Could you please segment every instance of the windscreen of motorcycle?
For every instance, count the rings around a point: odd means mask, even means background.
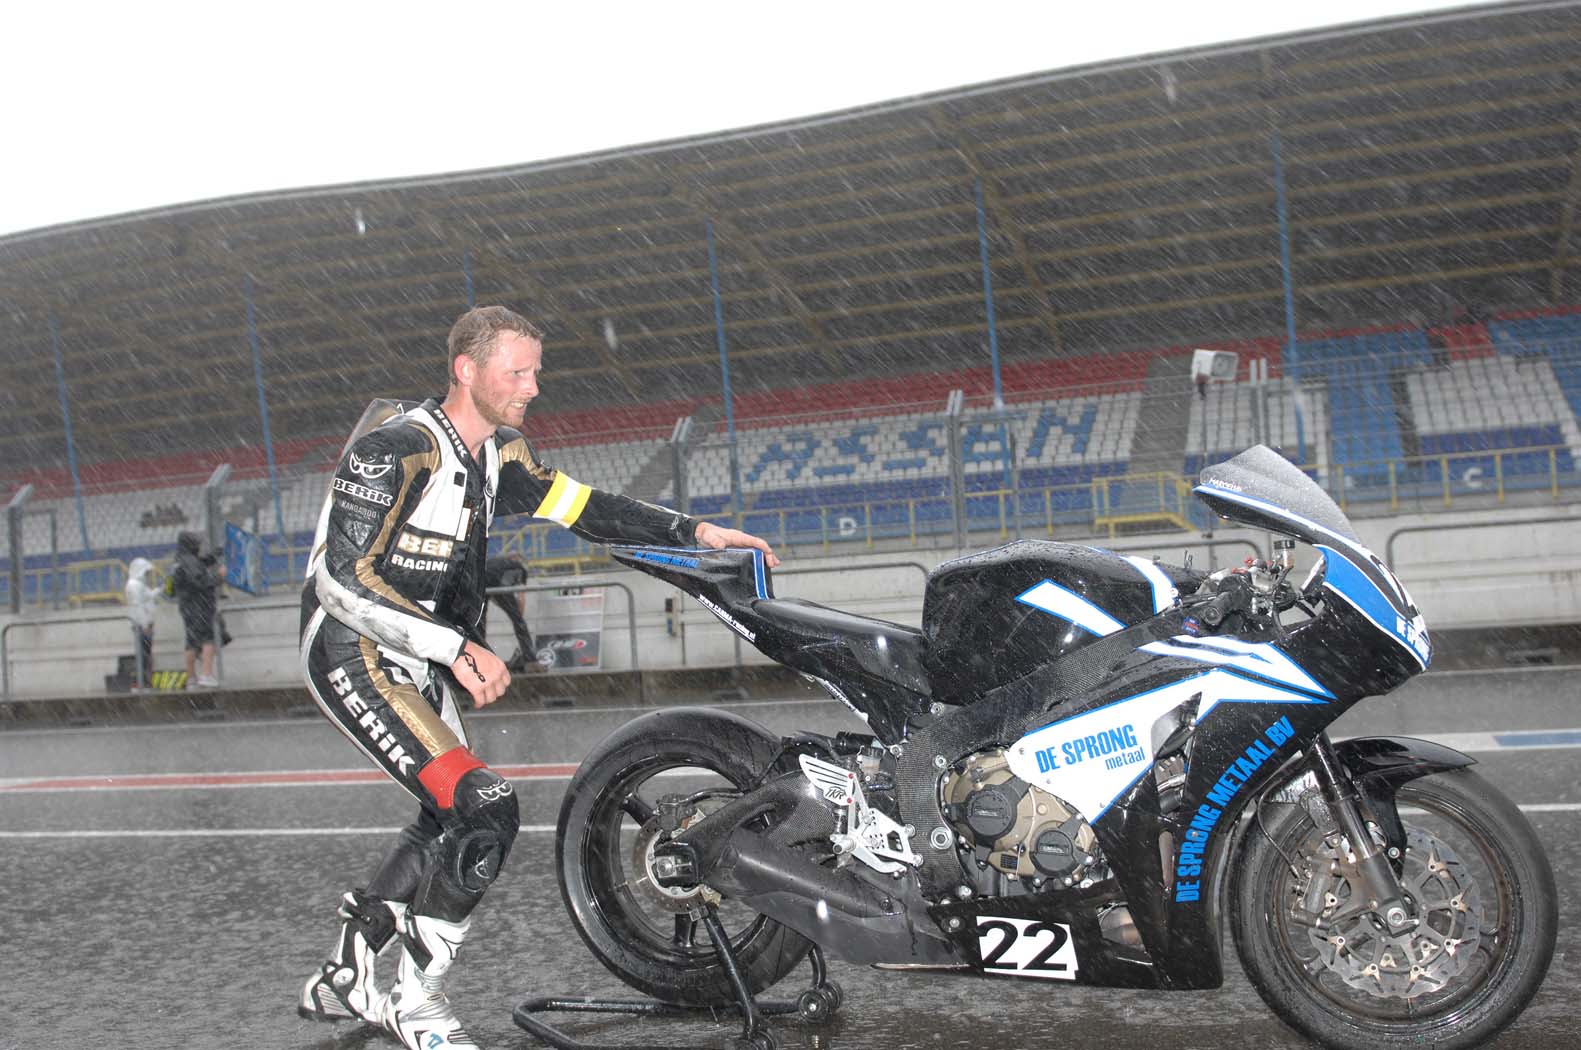
[[[1323,589],[1349,604],[1389,640],[1406,651],[1424,670],[1431,661],[1431,644],[1425,621],[1403,585],[1382,560],[1362,544],[1344,513],[1312,479],[1267,446],[1258,445],[1225,462],[1204,468],[1195,492],[1215,513],[1234,521],[1294,537],[1315,547],[1323,555]]]

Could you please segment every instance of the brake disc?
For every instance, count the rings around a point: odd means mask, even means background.
[[[653,870],[654,848],[662,839],[662,831],[655,816],[640,828],[633,844],[631,855],[631,869],[638,875],[628,883],[629,887],[646,902],[661,910],[674,913],[685,913],[704,903],[718,904],[722,898],[718,892],[704,885],[689,887],[666,887],[658,884]],[[723,800],[707,799],[698,803],[693,814],[680,822],[684,831],[724,804]]]
[[[1332,845],[1314,855],[1310,875],[1297,885],[1300,909],[1306,912],[1308,937],[1322,965],[1351,987],[1379,998],[1412,998],[1439,991],[1470,966],[1482,938],[1483,920],[1476,884],[1447,845],[1422,831],[1409,827],[1401,884],[1405,892],[1416,900],[1418,927],[1401,935],[1392,935],[1375,914],[1364,911],[1334,923],[1331,919],[1352,909],[1350,882],[1337,871],[1342,865],[1338,846]],[[1310,922],[1312,916],[1322,917],[1323,923]]]

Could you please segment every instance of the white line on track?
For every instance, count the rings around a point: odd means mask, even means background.
[[[5,739],[29,736],[87,736],[97,734],[123,735],[129,733],[150,732],[166,735],[178,732],[213,733],[229,734],[241,728],[288,729],[322,729],[326,723],[315,707],[315,716],[294,718],[255,718],[205,722],[171,722],[70,726],[53,725],[5,729]],[[466,709],[464,713],[468,726],[499,720],[528,719],[561,719],[574,716],[593,717],[615,714],[633,714],[650,713],[659,709],[651,705],[613,705],[609,706],[559,707],[531,709],[484,710]],[[735,700],[688,705],[728,710],[768,707],[788,707],[825,705],[844,711],[848,709],[830,697],[814,696],[791,696],[777,699]],[[313,707],[312,701],[304,695],[303,707]]]
[[[364,827],[306,828],[240,828],[218,829],[189,828],[167,829],[41,830],[15,831],[0,831],[0,839],[42,839],[171,838],[233,837],[244,838],[309,836],[394,835],[403,829],[396,827]],[[552,834],[556,830],[554,825],[523,825],[518,831],[530,834]]]
[[[369,766],[320,770],[188,772],[172,773],[132,773],[0,778],[0,795],[47,792],[181,790],[197,789],[210,790],[336,786],[342,788],[365,786],[385,788],[392,782],[381,772]],[[1581,748],[1581,728],[1432,733],[1423,737],[1462,752],[1479,753],[1572,749]],[[577,763],[573,762],[519,765],[499,764],[492,768],[513,781],[569,781]]]
[[[70,830],[0,830],[0,840],[27,839],[186,838],[243,838],[370,835],[393,835],[402,829],[395,827],[342,827],[338,828],[244,828],[222,829],[186,828],[180,829]],[[1581,813],[1581,802],[1569,803],[1522,803],[1517,808],[1528,813]],[[521,834],[553,834],[556,829],[554,825],[524,825],[520,829]]]

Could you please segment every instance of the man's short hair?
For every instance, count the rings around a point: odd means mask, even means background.
[[[539,327],[521,315],[503,306],[491,305],[471,308],[454,323],[448,337],[448,358],[447,365],[449,382],[454,383],[454,364],[459,356],[466,355],[480,368],[484,365],[497,347],[500,334],[507,332],[541,342],[544,334]]]

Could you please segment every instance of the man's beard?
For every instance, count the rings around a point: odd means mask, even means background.
[[[506,418],[502,413],[480,398],[476,389],[471,389],[470,394],[473,405],[479,416],[492,426],[496,427],[516,425],[519,421]],[[509,410],[507,401],[507,410]]]

